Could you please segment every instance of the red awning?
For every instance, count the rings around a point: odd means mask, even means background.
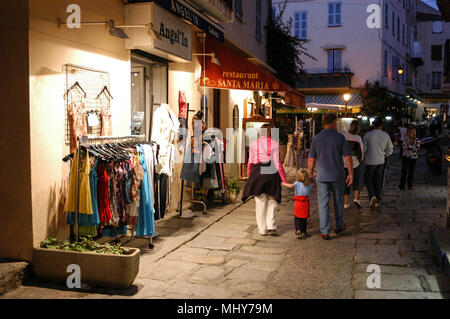
[[[244,90],[270,92],[280,92],[285,94],[285,104],[300,107],[305,107],[305,96],[300,93],[261,68],[218,41],[209,37],[206,39],[205,54],[214,53],[221,65],[213,64],[211,58],[206,57],[205,61],[206,69],[202,70],[201,79],[201,84],[211,88]],[[203,62],[203,56],[199,57]]]

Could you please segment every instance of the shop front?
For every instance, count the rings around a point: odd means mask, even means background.
[[[214,127],[220,129],[226,141],[226,162],[225,167],[226,175],[230,178],[246,179],[247,175],[248,150],[251,143],[257,136],[258,129],[265,123],[275,125],[275,104],[282,103],[293,106],[298,109],[305,108],[305,97],[257,65],[249,61],[252,58],[237,50],[230,45],[224,44],[208,36],[205,43],[204,53],[214,54],[216,60],[208,59],[202,60],[203,66],[201,77],[201,85],[206,91],[208,88],[214,92],[214,110],[216,117]]]

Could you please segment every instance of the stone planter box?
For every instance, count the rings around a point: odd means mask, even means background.
[[[139,271],[140,251],[136,248],[129,248],[128,255],[120,255],[104,254],[88,252],[77,252],[60,250],[43,248],[33,248],[33,259],[32,263],[34,272],[38,278],[44,281],[66,284],[67,277],[72,274],[67,272],[67,266],[73,264],[80,266],[81,274],[81,284],[87,284],[91,286],[96,286],[110,288],[117,288],[126,289],[133,283]]]

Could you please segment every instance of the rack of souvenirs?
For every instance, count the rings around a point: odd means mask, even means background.
[[[71,237],[90,236],[98,239],[104,236],[116,238],[120,235],[126,236],[131,229],[131,239],[135,237],[149,237],[149,247],[153,249],[152,237],[155,233],[154,212],[154,168],[157,164],[158,145],[154,143],[147,143],[144,136],[100,137],[88,137],[78,138],[79,145],[75,152],[65,157],[62,161],[71,161],[68,195],[64,211],[68,214],[66,222],[71,226]]]

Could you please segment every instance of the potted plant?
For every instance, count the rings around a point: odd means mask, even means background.
[[[37,277],[43,280],[53,282],[66,283],[67,278],[70,274],[67,271],[69,265],[76,265],[80,267],[81,283],[93,286],[98,286],[110,288],[121,288],[126,289],[133,283],[139,271],[140,251],[136,248],[127,248],[123,247],[119,244],[115,245],[101,245],[96,242],[90,237],[86,237],[77,242],[71,242],[67,240],[64,242],[59,242],[54,238],[48,238],[41,242],[40,247],[33,249],[33,270]]]
[[[230,181],[228,181],[226,186],[227,190],[227,198],[230,203],[231,203],[237,200],[241,187],[238,182],[237,179],[233,179]]]

